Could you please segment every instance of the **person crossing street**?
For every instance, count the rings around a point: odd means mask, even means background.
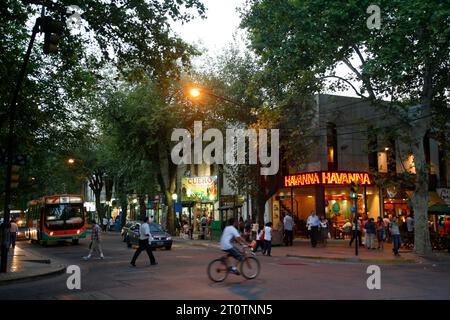
[[[141,224],[139,232],[139,246],[135,253],[134,254],[130,263],[134,268],[136,265],[136,261],[141,252],[145,250],[147,254],[149,257],[151,265],[155,265],[159,264],[157,263],[150,247],[149,241],[150,235],[150,228],[148,223],[149,219],[148,217],[145,217],[142,224]]]

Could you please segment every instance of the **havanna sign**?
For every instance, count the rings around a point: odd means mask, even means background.
[[[350,184],[353,182],[360,185],[372,185],[371,179],[368,173],[364,172],[344,172],[322,171],[317,172],[299,173],[299,174],[284,176],[284,187],[294,187],[314,185],[339,185]]]

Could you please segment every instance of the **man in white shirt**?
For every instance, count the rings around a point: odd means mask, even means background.
[[[286,246],[292,246],[293,244],[293,233],[294,221],[291,215],[288,213],[285,217],[283,221],[285,233],[285,240]]]
[[[307,227],[308,225],[311,229],[311,243],[312,247],[316,247],[317,245],[318,231],[320,223],[320,219],[319,218],[314,211],[311,211],[311,215],[308,217],[307,222]]]
[[[12,247],[12,249],[15,249],[17,233],[19,232],[18,226],[15,221],[14,219],[13,219],[10,224],[10,244]]]
[[[233,246],[233,241],[238,242],[243,245],[246,245],[245,241],[240,237],[240,233],[237,229],[238,225],[234,218],[230,218],[228,222],[228,226],[224,230],[221,237],[220,244],[221,249],[229,254],[237,260],[241,262],[244,258],[240,251]],[[240,274],[235,265],[231,266],[231,271],[237,275]],[[227,265],[229,265],[228,262],[227,260]]]
[[[139,246],[134,255],[131,262],[130,261],[131,266],[136,267],[135,263],[137,259],[141,252],[145,250],[147,253],[149,257],[151,265],[155,265],[158,263],[156,262],[149,244],[150,232],[150,228],[148,223],[149,219],[148,217],[144,217],[143,223],[141,224],[139,232],[140,236],[139,237]]]

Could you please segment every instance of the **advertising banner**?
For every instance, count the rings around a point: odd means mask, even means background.
[[[199,177],[186,177],[182,178],[181,183],[181,195],[182,201],[191,201],[207,203],[213,202],[217,201],[217,176],[201,176]]]

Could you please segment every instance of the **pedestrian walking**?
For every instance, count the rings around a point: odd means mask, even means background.
[[[392,221],[390,224],[389,229],[392,238],[393,244],[393,251],[395,256],[400,256],[398,251],[399,251],[400,244],[401,240],[399,224],[397,222],[397,217],[393,216]]]
[[[293,235],[294,221],[290,213],[288,213],[284,218],[283,222],[284,226],[284,233],[285,233],[284,237],[286,246],[292,246],[293,244]]]
[[[107,231],[107,227],[109,223],[108,219],[105,217],[102,219],[102,228],[105,233]]]
[[[156,265],[157,263],[150,247],[149,241],[150,235],[150,228],[148,223],[149,219],[148,217],[144,217],[143,223],[141,225],[139,231],[139,246],[137,250],[136,250],[130,263],[132,265],[131,266],[135,267],[136,265],[135,263],[137,259],[141,252],[145,250],[147,253],[149,257],[151,265]]]
[[[356,239],[357,242],[358,240],[359,246],[362,246],[361,231],[361,221],[358,219],[356,219],[356,223],[353,223],[352,228],[352,237],[349,243],[349,246],[352,246],[353,241]]]
[[[271,249],[272,231],[272,222],[267,222],[264,229],[264,250],[263,255],[267,256],[271,256]]]
[[[412,246],[414,243],[414,224],[413,213],[410,213],[406,219],[406,224],[408,241]]]
[[[10,224],[10,231],[9,229],[10,235],[10,245],[14,251],[15,248],[17,235],[17,234],[19,230],[17,225],[15,219],[13,219]]]
[[[324,247],[327,245],[328,233],[329,227],[328,220],[322,215],[320,218],[320,231],[321,239],[320,237],[321,242]]]
[[[201,237],[204,241],[206,238],[207,223],[207,219],[206,214],[203,214],[203,215],[200,221],[201,223],[201,225],[202,233]]]
[[[370,218],[366,224],[365,226],[366,234],[366,246],[368,250],[375,249],[374,243],[375,231],[376,225],[375,227],[374,219],[372,218]]]
[[[91,241],[89,247],[90,250],[88,256],[83,257],[83,259],[88,260],[91,258],[92,254],[94,251],[98,251],[100,254],[100,258],[104,260],[104,255],[102,250],[100,234],[101,229],[99,225],[93,220],[92,222],[94,226],[93,225],[91,236]]]
[[[264,240],[260,238],[263,236],[264,231],[264,225],[262,224],[261,223],[258,227],[258,229],[256,235],[256,244],[252,251],[254,252],[252,253],[257,253],[259,247],[261,247],[261,250],[264,254],[265,243],[264,245]]]
[[[319,230],[320,221],[319,218],[314,211],[311,211],[311,213],[307,220],[307,225],[309,230],[310,227],[310,231],[311,243],[312,247],[316,247],[317,245],[318,236]]]
[[[378,216],[376,226],[377,233],[378,249],[384,250],[384,244],[386,236],[386,228],[383,220],[380,216],[379,218]]]

